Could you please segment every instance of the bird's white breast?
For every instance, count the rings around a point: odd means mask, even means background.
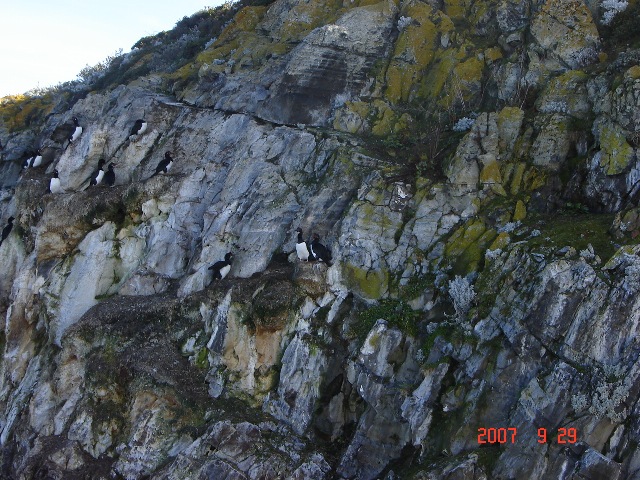
[[[41,165],[43,157],[41,156],[43,155],[39,155],[35,156],[33,161],[32,163],[32,167],[37,167]]]
[[[74,131],[72,136],[70,140],[72,142],[76,140],[82,133],[83,131],[82,127],[77,126]]]
[[[51,178],[50,183],[50,191],[53,193],[61,193],[62,191],[60,180],[59,178]]]
[[[220,269],[220,274],[222,279],[224,279],[227,275],[229,273],[231,266],[229,265],[227,265]]]
[[[296,243],[296,250],[298,258],[305,261],[308,260],[309,254],[309,252],[305,242],[301,242],[303,243]]]
[[[173,161],[170,161],[165,168],[165,171],[168,172],[170,170],[173,163]]]
[[[96,183],[99,184],[100,184],[104,176],[104,172],[103,170],[99,170],[98,174],[96,178]]]
[[[143,134],[146,131],[147,127],[147,123],[145,122],[143,122],[138,132],[136,133],[139,135]]]

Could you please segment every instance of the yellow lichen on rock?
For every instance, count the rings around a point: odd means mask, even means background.
[[[502,182],[502,177],[500,171],[500,165],[495,159],[486,163],[482,169],[479,178],[480,182],[486,185],[501,184]]]
[[[333,23],[345,10],[345,5],[339,0],[331,0],[327,1],[319,0],[310,0],[302,2],[296,2],[289,10],[281,13],[279,19],[268,19],[269,24],[267,29],[270,30],[271,36],[278,41],[288,43],[292,42],[296,43],[302,40],[309,32],[315,28]],[[352,8],[358,6],[350,3],[346,8]]]
[[[519,193],[523,179],[526,168],[526,163],[520,162],[515,165],[513,170],[510,188],[510,194],[515,195]]]
[[[434,16],[433,9],[427,4],[412,1],[403,11],[403,15],[412,20],[402,31],[395,45],[394,55],[386,73],[386,90],[385,95],[391,102],[407,101],[414,86],[422,76],[422,70],[426,68],[433,58],[435,50],[435,41],[438,29],[432,20]]]
[[[371,107],[368,102],[356,101],[352,102],[350,101],[345,103],[345,105],[336,112],[333,124],[333,127],[337,130],[352,133],[361,133],[368,127],[368,118],[371,111]]]
[[[503,58],[503,54],[502,51],[503,50],[498,47],[492,47],[490,48],[485,50],[484,53],[484,57],[486,62],[491,63],[495,62]]]
[[[445,0],[444,5],[444,11],[447,15],[449,17],[454,20],[464,20],[467,16],[467,6],[465,0]]]
[[[597,57],[596,50],[599,44],[599,34],[589,9],[585,3],[579,0],[547,0],[540,11],[535,15],[531,27],[531,32],[533,36],[542,47],[558,56],[561,61],[567,64],[572,68],[578,68],[594,61]]]
[[[518,200],[515,207],[514,212],[512,217],[513,221],[521,221],[525,219],[527,215],[527,212],[526,207],[523,201],[522,200]]]
[[[389,278],[388,272],[379,270],[372,270],[368,271],[347,263],[343,269],[343,273],[346,284],[365,298],[372,299],[379,299],[388,290]]]
[[[487,229],[485,224],[480,220],[475,220],[455,231],[447,243],[445,249],[445,255],[453,267],[454,274],[465,274],[477,270],[486,250],[491,246],[498,233],[493,229]]]
[[[454,69],[454,81],[459,82],[459,86],[461,90],[460,94],[464,100],[469,100],[471,95],[478,92],[480,88],[484,66],[484,62],[481,60],[474,56],[458,64]]]
[[[635,156],[633,147],[627,143],[626,139],[622,131],[613,124],[606,124],[601,127],[599,139],[601,148],[600,166],[605,169],[606,175],[616,175],[625,171],[631,164]]]
[[[495,239],[491,244],[488,249],[489,250],[494,250],[503,249],[509,244],[511,240],[509,234],[505,232],[501,232]]]
[[[637,80],[640,79],[640,65],[635,65],[630,68],[626,71],[625,76],[633,80]]]
[[[499,137],[500,160],[509,160],[515,148],[516,143],[519,136],[524,118],[524,111],[517,107],[505,107],[498,113],[497,122]]]
[[[214,45],[218,46],[228,42],[238,36],[242,32],[253,32],[262,19],[266,11],[266,7],[243,7],[235,16],[233,20],[220,34]]]

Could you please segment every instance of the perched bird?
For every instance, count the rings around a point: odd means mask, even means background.
[[[34,167],[32,168],[38,167],[42,164],[43,156],[41,150],[42,149],[37,149],[31,166]]]
[[[98,169],[93,172],[89,180],[90,180],[90,186],[99,185],[102,181],[105,173],[103,168],[105,161],[105,160],[101,158],[98,163]]]
[[[211,266],[207,269],[213,271],[213,280],[218,279],[224,279],[230,271],[231,265],[233,258],[233,254],[230,252],[225,255],[225,260],[216,262]]]
[[[12,216],[8,218],[8,222],[7,224],[2,231],[0,242],[0,247],[4,241],[8,236],[12,230],[13,226],[14,217]]]
[[[82,134],[83,130],[83,129],[79,124],[78,118],[74,116],[72,119],[74,127],[74,128],[68,139],[69,142],[71,143],[78,139],[81,134]]]
[[[62,145],[66,143],[65,149],[68,146],[69,142],[76,140],[82,132],[82,127],[79,126],[78,119],[74,116],[71,122],[66,122],[62,124],[58,125],[52,133],[50,138],[55,142]]]
[[[62,189],[59,177],[59,173],[57,169],[55,171],[54,169],[53,177],[50,179],[49,192],[53,194],[61,193]]]
[[[171,156],[170,152],[166,152],[164,158],[158,165],[155,172],[152,176],[152,177],[160,173],[168,173],[168,172],[171,168],[173,163],[173,159]]]
[[[29,152],[27,159],[23,162],[23,168],[34,168],[38,167],[42,164],[43,156],[40,147],[37,150]]]
[[[307,243],[303,240],[302,229],[297,227],[296,233],[297,231],[297,236],[296,251],[298,258],[303,261],[309,261],[310,254]],[[313,260],[313,258],[310,259]]]
[[[137,119],[132,128],[129,136],[130,138],[139,135],[143,134],[146,131],[148,123],[143,119]]]
[[[327,265],[331,266],[332,255],[330,250],[325,246],[319,242],[319,237],[318,233],[313,235],[313,240],[310,245],[310,249],[311,253],[316,260],[327,263]]]
[[[108,170],[104,175],[103,180],[105,184],[111,187],[115,184],[115,176],[114,167],[118,165],[115,165],[117,164],[111,163],[108,168]]]
[[[31,167],[36,155],[36,152],[31,151],[27,153],[27,157],[23,163],[23,169],[27,169]]]

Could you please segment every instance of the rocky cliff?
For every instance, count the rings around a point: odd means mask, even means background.
[[[279,0],[239,3],[186,18],[177,25],[188,29],[141,40],[134,50],[82,87],[4,101],[0,107],[2,151],[1,218],[16,217],[14,228],[1,246],[0,311],[5,320],[0,339],[0,438],[3,479],[203,479],[285,478],[302,479],[640,479],[640,244],[640,70],[639,3],[570,0],[484,1],[432,0]],[[298,261],[294,253],[297,227],[320,236],[333,253],[333,263]],[[100,157],[116,165],[115,186],[87,186]],[[215,282],[208,267],[231,251],[235,256],[229,276]],[[59,126],[77,116],[83,134],[69,146]],[[43,149],[45,166],[21,171],[21,162],[36,146]],[[169,173],[153,175],[167,151],[176,159]],[[47,193],[53,169],[58,171],[63,193]],[[149,122],[146,133],[128,137],[137,117]]]

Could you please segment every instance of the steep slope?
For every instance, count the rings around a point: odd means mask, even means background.
[[[17,224],[1,247],[0,311],[3,315],[0,414],[3,475],[8,478],[417,478],[593,478],[630,479],[639,476],[640,308],[639,184],[640,40],[637,35],[638,1],[619,7],[577,0],[456,2],[278,0],[272,3],[248,3],[184,19],[180,25],[202,25],[187,41],[175,31],[139,42],[138,49],[74,92],[2,103],[2,220],[14,215]],[[299,262],[294,254],[298,226],[309,236],[316,232],[333,253],[333,262]],[[117,165],[115,187],[87,187],[100,158]],[[46,167],[18,173],[21,158],[36,144],[44,148]],[[212,282],[208,267],[231,251],[235,256],[228,278]],[[76,115],[83,134],[68,146],[58,127]],[[57,168],[64,194],[46,193],[53,170]],[[168,174],[153,174],[168,151],[175,160]],[[149,122],[145,134],[128,137],[137,118]],[[193,58],[164,61],[178,51]]]

